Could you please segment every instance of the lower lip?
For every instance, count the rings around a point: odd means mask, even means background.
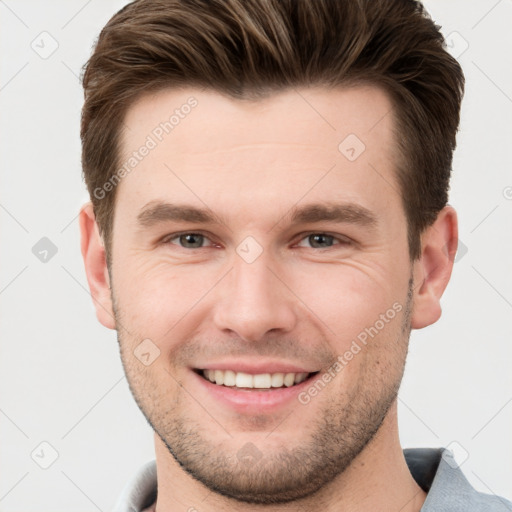
[[[304,381],[291,387],[273,388],[269,390],[254,389],[242,389],[215,384],[204,378],[192,370],[193,375],[203,389],[218,401],[227,405],[231,408],[238,412],[252,413],[271,412],[295,400],[298,401],[298,395],[311,385],[312,381],[318,378],[318,374],[314,374]]]

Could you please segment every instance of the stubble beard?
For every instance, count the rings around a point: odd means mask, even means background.
[[[266,449],[264,443],[255,443],[260,456],[257,460],[242,460],[237,457],[237,450],[232,447],[235,440],[227,435],[224,444],[210,439],[207,428],[219,430],[218,424],[206,414],[202,422],[188,416],[186,407],[197,406],[186,392],[180,391],[173,401],[163,393],[159,393],[159,384],[153,372],[142,375],[136,368],[131,351],[123,348],[131,346],[129,340],[123,340],[118,328],[121,357],[130,388],[135,400],[146,419],[180,467],[196,480],[215,493],[239,502],[264,505],[283,504],[310,497],[329,484],[345,471],[376,435],[396,399],[404,371],[411,328],[412,282],[411,278],[400,330],[396,338],[385,342],[392,344],[394,352],[389,368],[365,366],[365,372],[351,397],[341,396],[324,406],[316,415],[317,419],[308,426],[309,438],[290,448]],[[300,416],[307,406],[297,403],[297,407],[287,420],[296,425],[302,425]],[[114,303],[116,322],[120,315]],[[329,386],[335,386],[335,380]]]

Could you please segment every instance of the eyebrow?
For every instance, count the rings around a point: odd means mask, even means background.
[[[378,223],[377,216],[370,210],[360,205],[353,203],[340,203],[326,202],[310,204],[300,207],[295,206],[282,218],[280,222],[286,219],[293,225],[328,221],[353,224],[374,229]],[[189,205],[175,204],[159,201],[151,201],[143,207],[137,217],[138,225],[147,228],[160,223],[172,221],[179,222],[187,222],[201,224],[227,224],[224,219],[214,214],[209,208],[199,208]]]

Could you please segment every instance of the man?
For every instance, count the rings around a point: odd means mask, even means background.
[[[81,128],[84,176],[92,199],[81,211],[82,253],[98,319],[106,327],[117,330],[122,362],[135,400],[155,433],[156,460],[144,466],[119,498],[115,511],[425,511],[512,510],[512,502],[474,491],[453,460],[449,449],[401,449],[397,424],[397,395],[404,369],[410,332],[435,323],[441,315],[440,300],[451,275],[458,235],[456,212],[446,201],[464,83],[461,67],[445,50],[439,29],[416,1],[291,0],[145,0],[127,4],[104,27],[83,76],[85,96]]]

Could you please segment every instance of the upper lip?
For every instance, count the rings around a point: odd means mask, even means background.
[[[318,368],[312,369],[289,362],[266,360],[267,361],[259,360],[258,362],[252,361],[233,360],[226,360],[211,362],[195,366],[195,369],[204,370],[231,370],[235,372],[242,372],[250,374],[279,373],[313,373],[319,370]]]

